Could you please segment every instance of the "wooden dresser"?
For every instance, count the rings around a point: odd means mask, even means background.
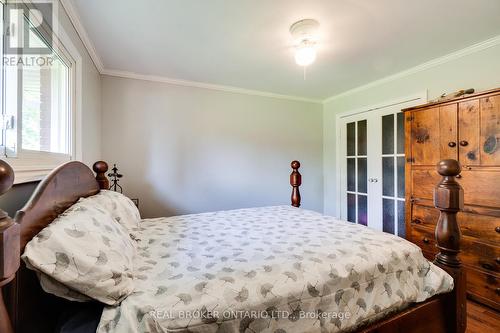
[[[406,191],[406,234],[408,239],[422,248],[425,256],[432,260],[437,252],[433,233],[439,214],[437,209],[433,208],[433,189],[440,179],[436,171],[436,163],[442,159],[450,158],[459,160],[462,166],[462,172],[458,179],[464,189],[464,210],[458,216],[463,238],[461,258],[466,267],[467,277],[467,289],[469,296],[480,302],[500,310],[500,89],[473,94],[444,102],[432,103],[403,110],[405,115],[406,153],[405,179]]]

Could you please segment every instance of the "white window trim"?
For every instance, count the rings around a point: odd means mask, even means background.
[[[59,165],[70,160],[82,160],[82,86],[83,60],[81,55],[77,48],[61,24],[58,14],[53,17],[58,22],[53,22],[53,32],[55,36],[68,52],[73,61],[72,65],[70,82],[71,96],[71,126],[70,130],[71,146],[70,156],[56,153],[21,150],[17,157],[1,157],[12,166],[15,172],[15,177],[14,184],[17,184],[36,181],[43,179],[53,169]],[[57,6],[56,13],[60,12],[65,14],[64,9],[58,1],[54,1],[54,6]]]

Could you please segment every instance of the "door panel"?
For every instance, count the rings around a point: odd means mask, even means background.
[[[405,143],[407,134],[405,130],[406,121],[401,109],[421,103],[423,99],[418,98],[398,105],[372,109],[368,112],[358,112],[352,115],[340,117],[338,123],[339,140],[340,180],[340,217],[354,223],[361,224],[374,229],[388,232],[404,237],[406,233],[405,216],[405,167],[406,163],[405,154]],[[439,126],[435,125],[436,137],[439,137]],[[431,126],[435,120],[429,118],[428,122]],[[439,156],[439,144],[436,149]]]
[[[404,116],[402,112],[381,115],[382,147],[381,163],[382,165],[382,199],[379,203],[382,207],[382,231],[405,237],[406,232],[404,224],[405,176],[405,171],[404,167],[405,163],[404,146],[405,141],[404,126]]]
[[[472,165],[477,165],[481,164],[480,160],[479,143],[479,137],[480,133],[479,128],[479,100],[474,100],[467,102],[459,103],[459,161],[463,166]],[[463,144],[467,142],[467,145]]]
[[[341,132],[342,142],[342,149],[344,153],[342,177],[343,195],[342,217],[351,222],[361,224],[375,229],[397,234],[404,237],[405,233],[404,215],[405,209],[405,180],[404,167],[405,163],[404,146],[405,138],[404,123],[404,115],[396,108],[387,109],[376,112],[344,118]]]
[[[412,150],[413,165],[433,165],[440,157],[439,123],[439,108],[434,108],[432,109],[413,112],[412,129],[411,134]]]
[[[368,217],[368,202],[367,149],[367,119],[360,119],[360,120],[349,122],[345,124],[346,138],[345,142],[346,160],[346,171],[345,175],[346,179],[346,188],[347,220],[351,222],[367,225]]]
[[[447,158],[452,159],[458,159],[457,130],[457,105],[453,104],[446,106],[414,111],[412,115],[413,116],[411,133],[412,149],[413,165],[435,165],[439,160]]]
[[[496,166],[500,165],[500,95],[484,98],[480,100],[480,145],[481,165],[486,166]]]
[[[444,106],[439,108],[440,149],[440,159],[458,159],[458,145],[456,141],[458,136],[457,129],[457,105],[455,104]]]

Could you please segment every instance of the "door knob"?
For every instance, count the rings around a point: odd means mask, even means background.
[[[469,144],[468,141],[464,140],[462,140],[461,142],[460,140],[460,145],[464,147],[468,145]]]
[[[456,146],[456,142],[452,142],[454,141],[450,142],[449,141],[448,146],[453,148],[454,147]]]
[[[376,178],[369,178],[368,181],[374,183],[378,182],[378,179]]]

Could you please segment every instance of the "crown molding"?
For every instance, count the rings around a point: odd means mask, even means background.
[[[164,83],[181,86],[199,88],[233,93],[242,94],[288,100],[313,103],[321,104],[323,100],[313,99],[297,96],[279,94],[256,90],[252,90],[230,86],[220,85],[188,80],[174,79],[162,76],[148,75],[125,71],[104,69],[100,74],[116,77]]]
[[[386,83],[408,76],[418,73],[437,66],[463,57],[489,48],[495,46],[500,45],[500,34],[494,37],[467,47],[462,49],[434,59],[416,66],[389,76],[371,82],[346,91],[330,97],[323,100],[323,104],[330,102],[339,98],[345,97]]]
[[[255,90],[246,89],[232,86],[228,86],[188,80],[176,79],[160,76],[142,74],[131,72],[104,68],[103,63],[85,29],[81,21],[78,13],[71,0],[59,0],[67,13],[73,25],[94,63],[100,74],[111,76],[165,83],[176,85],[229,92],[234,93],[266,97],[306,102],[324,104],[340,98],[344,97],[408,76],[418,73],[437,66],[492,47],[500,44],[500,35],[491,38],[454,52],[434,59],[403,71],[368,83],[343,92],[324,99],[315,99],[298,96],[287,95]]]
[[[87,32],[82,23],[79,15],[71,0],[60,0],[61,3],[69,18],[81,40],[90,56],[99,73],[102,73],[104,69],[103,63],[95,48],[93,43],[89,37]]]
[[[149,81],[165,83],[182,86],[191,87],[221,91],[242,94],[282,99],[321,104],[322,99],[314,99],[298,96],[294,96],[241,88],[232,86],[219,85],[215,84],[194,81],[184,80],[152,75],[141,74],[127,71],[123,71],[105,68],[101,59],[96,50],[94,45],[82,23],[79,15],[71,0],[60,0],[60,1],[76,31],[100,74],[111,76]]]

